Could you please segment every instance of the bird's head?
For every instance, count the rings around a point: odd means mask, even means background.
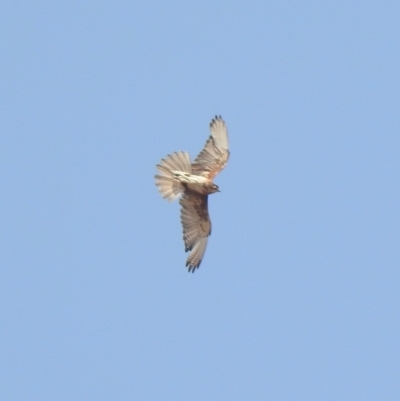
[[[212,184],[210,188],[211,189],[211,193],[221,192],[220,191],[218,185],[217,185],[213,183]]]

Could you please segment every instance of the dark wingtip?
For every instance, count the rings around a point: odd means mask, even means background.
[[[222,121],[223,120],[221,116],[222,115],[215,115],[214,118],[213,117],[210,123],[210,127],[218,121]]]
[[[198,269],[200,266],[202,260],[200,260],[198,264],[194,265],[190,265],[189,262],[186,262],[186,267],[188,267],[188,272],[194,273],[196,269]]]

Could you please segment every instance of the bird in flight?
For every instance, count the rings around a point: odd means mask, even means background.
[[[167,156],[156,166],[159,174],[155,175],[156,184],[162,197],[170,202],[182,195],[179,202],[181,206],[181,221],[183,228],[183,238],[186,252],[190,251],[186,264],[189,272],[194,272],[200,265],[206,249],[208,237],[211,233],[211,223],[208,211],[208,195],[219,192],[219,187],[211,180],[226,166],[229,156],[227,127],[221,116],[215,116],[210,123],[211,133],[203,149],[192,163],[187,152],[175,152]]]

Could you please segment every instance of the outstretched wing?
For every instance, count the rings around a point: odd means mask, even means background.
[[[208,212],[208,195],[202,195],[189,191],[185,191],[180,201],[181,207],[181,220],[183,228],[183,237],[185,245],[185,251],[191,251],[186,262],[189,272],[194,270],[199,267],[203,258],[207,244],[208,237],[211,233],[211,223]]]
[[[198,175],[204,176],[212,180],[226,165],[229,157],[228,142],[228,134],[226,125],[221,116],[217,116],[211,121],[210,126],[211,134],[206,143],[203,149],[193,162],[192,167],[192,173]]]

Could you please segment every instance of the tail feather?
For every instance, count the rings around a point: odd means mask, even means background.
[[[191,165],[189,155],[187,152],[176,152],[171,155],[169,155],[157,165],[157,169],[160,173],[155,176],[158,189],[162,196],[169,201],[175,200],[184,190],[184,188],[180,181],[174,177],[174,172],[178,171],[191,174]]]
[[[177,155],[178,160],[179,158],[181,169],[181,171],[184,172],[191,174],[191,165],[189,155],[187,152],[178,152]]]

